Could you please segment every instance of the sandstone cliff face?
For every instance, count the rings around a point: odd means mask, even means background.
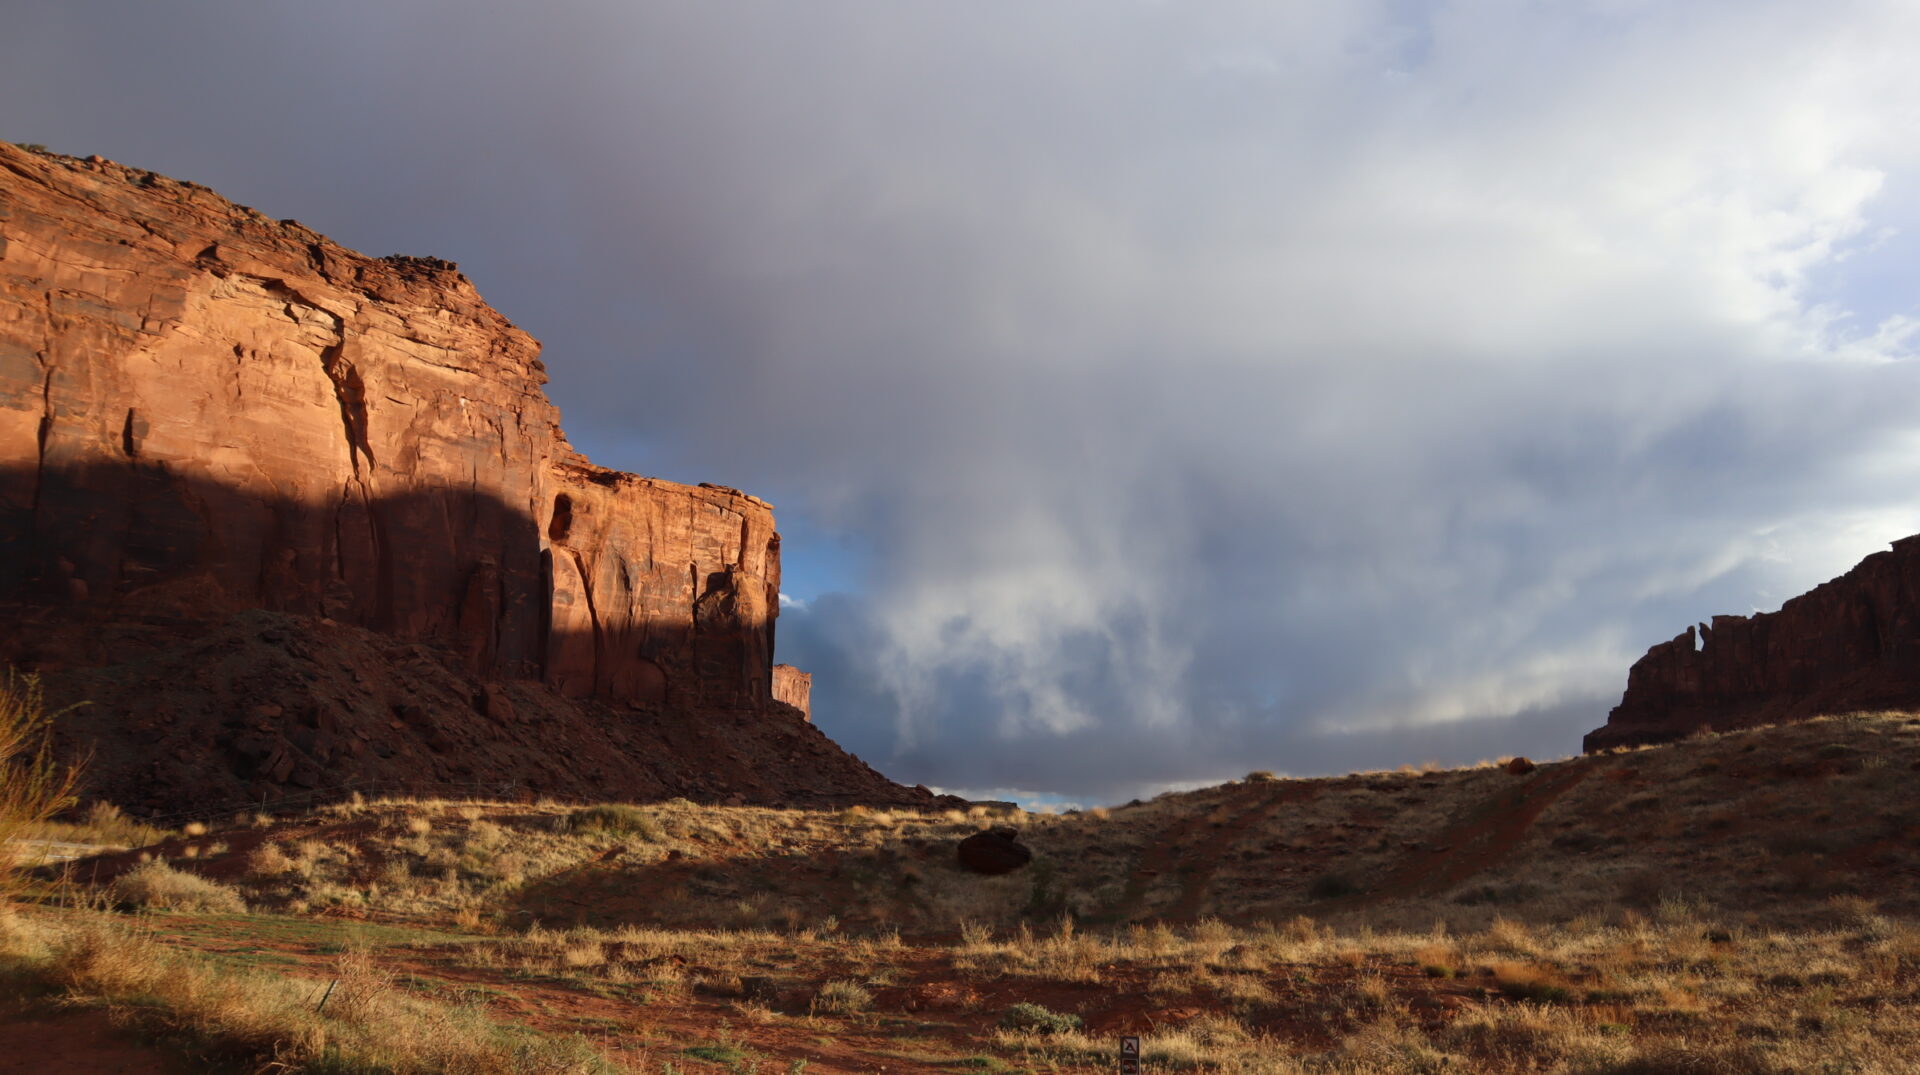
[[[541,516],[552,589],[552,642],[545,670],[547,681],[568,697],[597,696],[644,704],[753,705],[771,700],[773,623],[778,610],[779,548],[770,507],[755,498],[719,486],[688,487],[641,478],[573,461],[551,466]]]
[[[498,780],[557,793],[923,802],[929,794],[898,787],[836,748],[772,695],[780,549],[770,506],[738,491],[642,478],[591,465],[564,442],[534,340],[485,303],[456,266],[429,258],[365,258],[291,221],[273,222],[197,186],[108,162],[35,154],[0,142],[0,658],[55,674],[55,692],[98,703],[73,723],[99,750],[95,781],[141,789],[150,807],[176,806],[213,786],[252,798],[364,779]],[[308,659],[347,678],[344,689],[322,693]],[[359,655],[336,663],[310,639],[330,638]],[[553,751],[587,753],[592,763],[555,762]],[[280,615],[267,630],[246,617]]]
[[[804,718],[810,720],[811,675],[793,666],[781,664],[774,667],[773,692],[775,699],[798,710]]]
[[[734,491],[643,479],[591,466],[563,443],[534,340],[490,308],[454,266],[428,259],[361,257],[296,224],[264,220],[202,189],[110,163],[74,161],[0,148],[0,599],[191,608],[265,608],[319,615],[406,638],[455,640],[476,673],[543,678],[572,697],[750,706],[769,700],[779,558],[770,507]]]
[[[1585,736],[1585,750],[1673,740],[1700,729],[1723,730],[1848,711],[1920,706],[1920,535],[1895,542],[1891,550],[1873,554],[1844,575],[1786,602],[1777,613],[1718,617],[1653,648],[1631,668],[1626,693],[1603,727]]]

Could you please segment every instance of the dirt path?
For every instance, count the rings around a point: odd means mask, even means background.
[[[1300,784],[1286,787],[1217,827],[1201,841],[1186,846],[1183,857],[1185,861],[1179,897],[1163,917],[1169,921],[1190,922],[1198,917],[1213,878],[1225,859],[1228,851],[1249,831],[1263,825],[1284,807],[1308,801],[1319,793],[1319,785]]]
[[[1334,901],[1327,904],[1346,910],[1397,898],[1438,894],[1503,861],[1511,854],[1540,814],[1595,770],[1595,763],[1588,759],[1580,759],[1542,770],[1517,785],[1497,793],[1466,817],[1433,836],[1428,849],[1413,853],[1368,892]]]
[[[1138,919],[1145,909],[1146,895],[1156,879],[1171,870],[1179,874],[1179,892],[1164,913],[1151,917],[1168,922],[1189,922],[1198,916],[1213,877],[1221,865],[1225,853],[1250,830],[1266,822],[1284,806],[1307,801],[1319,793],[1319,785],[1302,783],[1294,784],[1250,784],[1234,789],[1232,795],[1206,814],[1187,817],[1154,837],[1128,876],[1123,893],[1113,915],[1120,922]]]

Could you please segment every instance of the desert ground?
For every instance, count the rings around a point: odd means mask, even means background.
[[[1909,1072],[1920,1066],[1920,793],[1920,715],[1875,712],[1541,763],[1502,759],[1466,769],[1413,768],[1301,780],[1260,773],[1214,787],[1082,812],[796,810],[700,805],[351,799],[292,817],[246,812],[155,829],[103,803],[22,836],[14,908],[3,922],[11,996],[0,1042],[30,1042],[35,1070],[415,1072],[1090,1072],[1115,1070],[1118,1038],[1139,1035],[1148,1072]],[[956,863],[956,842],[990,825],[1012,825],[1036,857],[1024,870],[989,878]],[[93,853],[34,864],[42,847]]]

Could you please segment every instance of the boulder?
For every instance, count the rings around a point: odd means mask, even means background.
[[[1007,826],[997,826],[968,836],[960,842],[956,850],[957,858],[961,866],[974,872],[989,875],[1002,875],[1023,868],[1031,862],[1033,855],[1029,848],[1018,842],[1018,830]]]
[[[1506,772],[1512,775],[1525,775],[1533,772],[1537,769],[1537,765],[1529,759],[1523,756],[1516,756],[1508,761],[1504,767]]]

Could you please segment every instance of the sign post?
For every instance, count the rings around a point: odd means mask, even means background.
[[[1136,1036],[1120,1037],[1119,1064],[1119,1075],[1139,1075],[1141,1070],[1140,1061],[1140,1038]]]

